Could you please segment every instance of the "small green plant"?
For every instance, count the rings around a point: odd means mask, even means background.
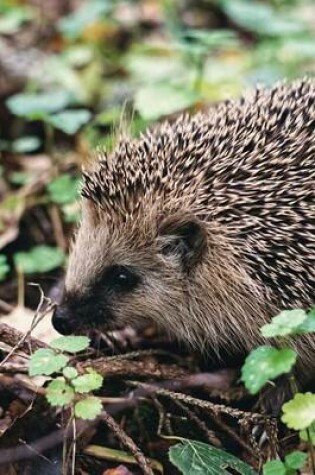
[[[89,420],[95,419],[100,413],[102,409],[101,400],[93,395],[92,392],[100,388],[103,382],[103,377],[93,370],[89,370],[84,374],[79,374],[75,368],[69,365],[70,358],[68,354],[74,354],[87,349],[89,342],[89,338],[82,336],[68,336],[58,338],[50,343],[51,348],[46,348],[35,351],[30,360],[29,367],[29,375],[33,377],[41,375],[48,376],[52,378],[46,389],[46,398],[51,406],[63,408],[70,407],[74,417]]]
[[[315,332],[315,308],[308,313],[300,309],[283,311],[272,319],[271,323],[264,325],[261,329],[261,334],[266,338],[275,338],[278,342],[280,349],[267,345],[261,346],[251,351],[243,365],[241,378],[250,393],[255,394],[269,381],[281,375],[290,373],[290,380],[294,397],[282,406],[282,422],[289,428],[300,432],[300,439],[308,442],[312,465],[313,473],[315,473],[314,454],[315,398],[315,394],[309,392],[305,393],[297,392],[294,375],[291,373],[298,356],[295,350],[287,347],[292,339],[311,332]],[[276,474],[295,475],[296,471],[304,466],[308,455],[297,451],[288,455],[283,462],[279,460],[273,460],[264,465],[264,475],[270,475]]]

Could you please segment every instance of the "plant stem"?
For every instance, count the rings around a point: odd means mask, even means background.
[[[17,302],[19,307],[24,307],[25,303],[25,282],[24,275],[23,271],[19,268],[17,268],[18,284],[18,293]]]
[[[311,466],[313,475],[315,475],[315,460],[314,447],[312,441],[310,430],[310,428],[307,428],[306,430],[308,441],[309,450],[311,462]]]

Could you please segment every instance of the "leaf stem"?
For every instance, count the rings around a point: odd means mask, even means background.
[[[310,431],[310,427],[306,429],[307,437],[308,441],[309,451],[311,462],[311,467],[313,475],[315,475],[315,458],[314,447],[312,441],[311,433]]]

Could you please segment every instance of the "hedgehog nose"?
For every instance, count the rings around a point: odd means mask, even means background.
[[[75,326],[68,309],[64,306],[60,306],[55,309],[52,319],[52,324],[56,331],[64,335],[68,335],[74,332]]]

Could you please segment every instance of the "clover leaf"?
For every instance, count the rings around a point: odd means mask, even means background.
[[[95,397],[89,397],[76,403],[74,408],[75,416],[86,420],[92,420],[94,419],[101,413],[102,409],[102,405],[100,399]]]
[[[296,430],[301,430],[306,429],[312,425],[315,421],[315,394],[309,392],[304,394],[300,393],[297,393],[292,400],[284,404],[282,408],[283,412],[281,419],[289,428]]]
[[[69,353],[76,353],[86,349],[89,346],[90,340],[88,337],[84,336],[64,336],[53,340],[50,344],[51,348],[57,349],[61,351],[65,351]]]
[[[73,399],[75,394],[73,389],[64,381],[60,379],[52,380],[47,387],[46,398],[52,406],[64,406],[70,403]]]
[[[61,370],[61,369],[65,367],[69,360],[68,356],[62,355],[57,355],[53,350],[44,348],[43,349],[39,349],[31,356],[29,366],[29,376],[44,375],[50,375]]]
[[[261,389],[268,380],[273,379],[284,373],[288,373],[296,361],[297,355],[294,350],[287,348],[279,350],[268,345],[259,347],[251,352],[246,359],[242,369],[242,373],[241,378],[250,393],[255,394]]]
[[[75,391],[79,393],[85,393],[98,389],[102,386],[103,381],[103,377],[99,374],[93,371],[93,372],[88,373],[81,376],[79,376],[75,379],[73,379],[72,383],[75,388]]]
[[[283,311],[278,315],[273,318],[271,323],[264,325],[261,329],[261,334],[265,337],[270,338],[268,337],[284,336],[292,334],[296,334],[299,327],[306,319],[307,315],[305,311],[301,309],[297,309],[293,310],[287,310]]]

